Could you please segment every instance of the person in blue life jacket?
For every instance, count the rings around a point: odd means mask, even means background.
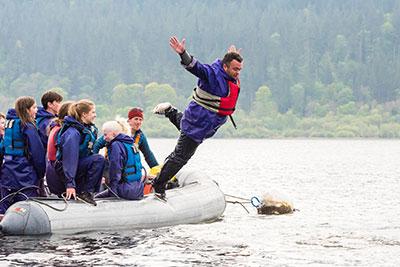
[[[185,48],[185,39],[179,41],[174,35],[169,41],[171,48],[181,57],[181,63],[187,70],[198,78],[197,87],[194,89],[192,97],[193,99],[183,113],[179,111],[169,103],[160,103],[153,109],[153,113],[165,115],[176,127],[180,131],[180,135],[174,150],[167,158],[158,176],[153,183],[153,187],[157,196],[161,198],[165,198],[165,187],[168,182],[188,161],[193,155],[198,147],[205,139],[213,136],[222,124],[224,124],[229,116],[236,127],[231,116],[235,109],[240,89],[239,75],[243,65],[243,59],[240,53],[240,49],[236,49],[233,45],[229,47],[227,52],[222,60],[218,59],[210,65],[201,63],[187,52]]]
[[[18,97],[15,103],[15,107],[8,110],[6,117],[5,133],[3,142],[4,146],[4,162],[0,171],[0,189],[1,195],[0,214],[4,214],[10,205],[16,202],[24,200],[30,197],[34,197],[38,196],[38,186],[40,177],[44,177],[45,167],[45,163],[44,159],[45,151],[41,142],[35,123],[35,118],[37,111],[37,106],[34,99],[28,96]]]
[[[156,159],[153,152],[150,148],[148,141],[145,134],[141,129],[144,121],[144,113],[142,108],[138,107],[133,107],[128,112],[128,119],[127,121],[130,127],[130,133],[134,140],[135,145],[143,155],[145,160],[147,164],[150,168],[150,173],[158,173],[161,168]],[[107,143],[102,135],[96,142],[93,149],[94,153],[98,153],[101,148],[106,147]],[[103,175],[105,178],[109,178],[108,162],[107,160],[105,170]],[[121,122],[121,125],[124,126],[124,122]]]
[[[116,121],[107,121],[103,126],[104,139],[106,140],[107,144],[109,167],[109,177],[108,188],[96,196],[100,198],[105,197],[116,197],[131,200],[140,200],[143,196],[144,184],[142,181],[142,167],[140,155],[132,137],[124,134],[121,125]]]
[[[36,124],[38,128],[39,132],[44,148],[47,149],[47,145],[49,130],[49,126],[51,122],[56,118],[60,108],[63,97],[58,93],[54,91],[47,91],[42,95],[41,99],[42,107],[38,107],[38,112],[36,118]]]
[[[94,124],[96,116],[95,105],[92,101],[84,99],[70,105],[68,115],[64,119],[64,123],[58,134],[57,141],[57,153],[55,165],[56,170],[61,177],[64,177],[64,184],[63,188],[50,188],[50,191],[55,192],[66,191],[66,199],[79,199],[91,204],[97,205],[93,198],[93,194],[99,191],[105,160],[103,156],[98,154],[93,154],[93,145],[97,137],[97,129]]]
[[[131,136],[132,136],[136,147],[141,151],[147,164],[151,168],[155,167],[159,165],[150,147],[147,139],[145,133],[141,129],[144,119],[144,114],[142,109],[138,107],[134,107],[129,110],[128,115],[128,119],[127,121],[130,127]],[[94,153],[98,153],[101,148],[105,147],[108,144],[102,135],[96,142],[93,149]]]
[[[55,164],[57,156],[57,137],[60,130],[63,124],[64,118],[68,115],[69,107],[75,102],[71,101],[65,101],[61,106],[58,113],[58,116],[52,120],[52,121],[49,125],[49,136],[47,144],[47,149],[46,172],[46,179],[48,187],[51,193],[60,196],[65,190],[65,185],[64,178],[58,174],[55,168]]]
[[[1,167],[3,162],[4,150],[3,140],[4,136],[5,124],[5,114],[0,112],[0,169]]]

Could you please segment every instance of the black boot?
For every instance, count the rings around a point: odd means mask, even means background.
[[[167,190],[179,187],[179,183],[177,179],[174,177],[171,179],[170,179],[166,185],[166,190]]]
[[[159,173],[156,178],[154,178],[152,182],[152,186],[154,190],[154,196],[158,199],[165,202],[166,200],[165,188],[165,184],[160,182],[159,177]]]
[[[152,187],[153,187],[155,193],[165,195],[165,184],[160,182],[159,178],[159,174],[157,177],[153,179],[152,183]]]
[[[86,203],[91,204],[95,206],[97,206],[97,204],[94,199],[93,194],[88,192],[83,192],[77,196],[78,200],[80,200]]]

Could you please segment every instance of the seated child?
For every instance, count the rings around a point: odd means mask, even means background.
[[[104,138],[107,143],[108,158],[109,164],[109,188],[99,194],[95,197],[117,197],[132,200],[140,200],[143,196],[144,185],[142,181],[142,166],[139,152],[134,144],[134,139],[124,133],[120,123],[116,121],[109,121],[104,124],[103,127]]]

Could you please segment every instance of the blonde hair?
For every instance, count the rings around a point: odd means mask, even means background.
[[[6,117],[4,113],[0,112],[0,118],[6,119]]]
[[[104,123],[102,128],[103,132],[107,131],[111,131],[116,133],[117,134],[121,133],[123,132],[123,128],[119,122],[115,121],[108,121]]]
[[[29,114],[28,110],[34,105],[35,105],[35,101],[33,97],[27,96],[23,96],[16,99],[15,104],[15,108],[17,115],[21,121],[22,125],[25,126],[29,122],[35,125],[35,119]]]
[[[127,119],[122,117],[119,115],[118,114],[115,118],[116,121],[120,124],[122,128],[122,132],[125,134],[130,135],[131,133],[130,127],[128,123],[127,124]]]
[[[87,99],[83,99],[71,104],[68,111],[68,115],[74,118],[78,121],[82,123],[83,123],[82,118],[83,113],[89,113],[92,108],[95,107],[95,103]]]

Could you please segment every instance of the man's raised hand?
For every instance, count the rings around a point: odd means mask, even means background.
[[[241,50],[241,48],[237,49],[234,45],[231,45],[228,49],[228,53],[234,52],[235,53],[240,54]]]
[[[173,36],[169,38],[169,43],[171,47],[176,53],[181,54],[185,51],[185,39],[184,37],[180,43],[176,36]]]

